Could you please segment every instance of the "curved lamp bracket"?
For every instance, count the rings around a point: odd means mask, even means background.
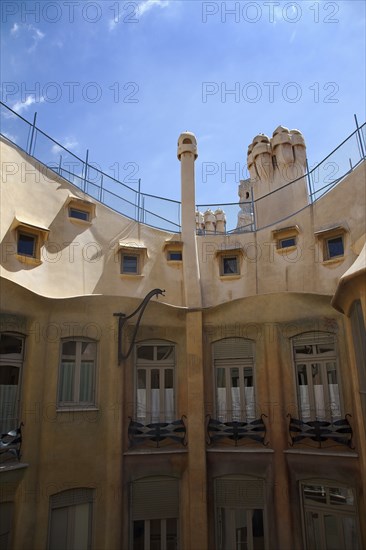
[[[140,305],[138,307],[133,313],[127,316],[122,313],[114,313],[114,316],[118,316],[118,364],[120,365],[123,360],[127,359],[130,355],[132,351],[135,341],[138,330],[143,314],[148,303],[152,297],[161,295],[164,296],[165,290],[158,289],[154,289],[147,294]],[[122,353],[122,340],[123,342],[122,334],[125,323],[130,319],[135,316],[139,312],[140,312],[137,319],[137,322],[134,328],[132,337],[132,341],[126,353]]]

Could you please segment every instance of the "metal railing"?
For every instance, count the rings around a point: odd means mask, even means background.
[[[86,151],[85,160],[79,157],[40,129],[36,124],[37,118],[36,112],[32,123],[14,111],[4,103],[0,101],[2,124],[1,134],[28,154],[84,192],[113,210],[135,221],[163,230],[176,233],[181,231],[180,220],[180,202],[170,199],[146,193],[141,192],[140,179],[137,189],[100,170],[89,158],[89,150]]]
[[[206,441],[208,445],[220,442],[223,440],[230,440],[237,447],[239,442],[240,443],[247,441],[251,443],[259,443],[265,446],[270,445],[266,438],[267,429],[263,419],[267,417],[263,413],[260,418],[250,421],[243,420],[239,421],[233,421],[223,422],[208,415],[206,418]]]
[[[130,447],[147,443],[149,442],[158,448],[160,447],[162,442],[168,443],[177,443],[185,446],[187,445],[186,432],[187,432],[185,423],[186,417],[184,414],[181,418],[176,420],[163,422],[155,422],[145,423],[135,420],[130,417],[128,432]]]
[[[345,418],[333,421],[318,420],[306,422],[288,415],[289,419],[289,433],[291,441],[289,445],[293,446],[298,443],[314,442],[317,443],[320,449],[325,442],[331,442],[335,445],[346,445],[351,449],[355,449],[352,443],[353,433],[352,428],[348,419],[352,416],[346,413]]]
[[[0,109],[2,120],[2,135],[44,165],[67,180],[81,190],[113,210],[133,220],[161,230],[177,233],[181,231],[181,203],[178,201],[142,192],[140,179],[137,189],[102,171],[89,158],[89,153],[87,149],[85,159],[79,157],[44,132],[36,125],[37,113],[31,123],[4,103],[0,101]],[[315,202],[335,186],[366,158],[366,122],[360,128],[356,119],[356,130],[325,158],[301,177],[307,180],[310,203]],[[197,210],[215,210],[219,207],[225,211],[227,220],[225,233],[239,233],[245,231],[256,231],[262,228],[257,225],[254,214],[256,203],[296,182],[295,180],[282,187],[256,200],[252,196],[248,202],[239,204],[238,202],[197,205]],[[245,227],[237,227],[237,217],[241,207],[245,204],[252,209],[254,219]],[[205,234],[205,230],[198,233]]]

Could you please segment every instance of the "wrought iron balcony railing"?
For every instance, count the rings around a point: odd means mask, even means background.
[[[185,418],[184,414],[180,419],[169,422],[154,422],[147,424],[130,419],[128,430],[128,435],[131,447],[148,442],[153,442],[158,449],[162,441],[178,443],[184,446],[187,446]]]
[[[347,445],[350,449],[354,449],[352,442],[353,433],[352,428],[348,420],[351,415],[347,414],[344,419],[340,419],[332,422],[320,420],[305,422],[301,420],[294,418],[290,415],[287,415],[290,419],[289,425],[290,445],[293,446],[297,443],[302,442],[306,442],[307,439],[318,443],[319,448],[321,448],[323,443],[331,441],[337,444]]]
[[[270,443],[266,441],[266,427],[263,420],[267,415],[262,414],[260,418],[252,421],[235,421],[223,422],[213,418],[209,415],[207,415],[207,444],[209,445],[225,439],[228,439],[234,442],[237,447],[239,442],[243,442],[248,439],[266,446]]]
[[[21,457],[21,450],[22,436],[21,429],[24,424],[22,422],[17,429],[10,431],[6,433],[2,433],[0,437],[0,462],[10,461],[15,459],[19,461]]]

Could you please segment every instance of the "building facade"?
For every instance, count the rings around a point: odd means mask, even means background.
[[[14,550],[214,550],[361,549],[366,546],[366,417],[365,162],[361,161],[316,201],[310,201],[307,187],[305,142],[300,132],[279,127],[270,138],[259,134],[247,150],[250,181],[241,182],[238,224],[234,231],[226,233],[224,211],[195,212],[195,162],[198,154],[195,136],[187,131],[179,136],[177,153],[181,168],[181,231],[162,231],[116,212],[2,137],[1,222],[1,316],[0,381],[2,446],[0,471],[2,547]]]

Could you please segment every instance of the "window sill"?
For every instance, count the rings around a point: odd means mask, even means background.
[[[95,406],[96,405],[86,406],[82,406],[73,405],[69,406],[57,406],[56,411],[57,413],[62,412],[82,412],[93,411],[91,412],[99,411],[99,407]]]
[[[220,275],[220,280],[233,280],[240,279],[241,277],[241,275],[239,274],[235,274],[231,275]]]
[[[290,246],[281,248],[276,248],[276,252],[280,254],[285,254],[290,252],[297,251],[297,247],[295,244],[294,246]]]
[[[270,454],[274,453],[274,450],[270,448],[262,447],[247,447],[241,446],[243,447],[238,448],[240,447],[224,448],[226,449],[220,448],[207,448],[206,451],[212,453],[259,453]]]
[[[36,266],[41,264],[42,262],[40,259],[35,257],[18,254],[16,254],[16,258],[21,262],[25,264],[30,265]]]
[[[337,257],[326,260],[323,260],[323,265],[326,266],[330,265],[339,264],[343,262],[345,258],[344,256],[337,256]]]
[[[314,456],[312,455],[319,456],[327,456],[353,458],[358,458],[358,453],[351,451],[347,452],[341,451],[332,451],[326,450],[322,451],[317,449],[312,450],[302,449],[289,449],[282,451],[286,454],[294,454],[305,455]]]
[[[140,274],[134,274],[120,273],[120,278],[123,279],[139,279],[144,277],[144,275]]]
[[[130,450],[123,453],[124,456],[148,455],[151,456],[151,455],[162,454],[183,454],[188,453],[188,449],[184,448],[185,449],[173,449],[167,450],[169,449],[155,448],[150,448],[152,449]]]
[[[92,225],[92,221],[90,220],[84,220],[72,217],[69,216],[68,218],[70,222],[75,224],[77,225],[86,226],[90,226]]]

